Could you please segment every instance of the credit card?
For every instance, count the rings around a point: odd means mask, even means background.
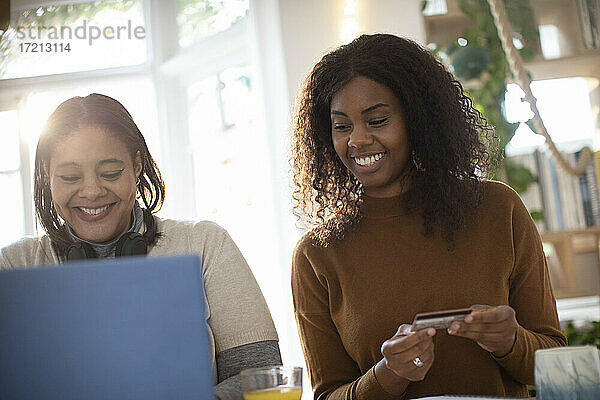
[[[462,309],[458,309],[446,310],[423,313],[416,314],[411,328],[412,331],[416,331],[429,328],[441,329],[445,329],[449,327],[453,321],[463,321],[465,317],[473,311],[471,308],[464,308]]]

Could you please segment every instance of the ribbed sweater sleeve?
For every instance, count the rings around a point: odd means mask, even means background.
[[[240,372],[245,369],[281,365],[281,358],[279,346],[277,341],[261,341],[240,346],[221,352],[216,355],[217,370],[217,384],[215,387],[215,394],[219,400],[243,400],[243,395]]]
[[[535,350],[566,345],[566,339],[559,329],[556,307],[541,240],[534,223],[529,213],[521,201],[515,201],[512,213],[512,224],[514,255],[514,269],[509,279],[510,287],[510,293],[509,302],[513,308],[519,311],[516,316],[521,326],[518,330],[515,344],[511,352],[503,357],[495,359],[515,380],[525,384],[534,384],[534,356]]]
[[[319,251],[318,249],[304,243],[297,246],[294,253],[292,269],[292,288],[294,303],[295,315],[300,335],[303,350],[309,370],[310,377],[315,399],[342,400],[393,399],[378,383],[372,368],[362,375],[358,366],[345,350],[343,344],[329,313],[328,282],[318,276],[312,266],[310,261],[316,261],[314,252],[312,260],[307,250]]]

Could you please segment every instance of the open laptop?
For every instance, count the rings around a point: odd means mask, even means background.
[[[194,256],[153,258],[133,257],[114,260],[81,262],[55,267],[46,267],[0,272],[0,399],[210,399],[214,398],[209,339],[206,326],[200,260]]]

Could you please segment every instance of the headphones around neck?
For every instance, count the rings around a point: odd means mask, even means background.
[[[115,250],[115,257],[146,255],[148,250],[148,246],[154,241],[157,231],[156,223],[152,214],[149,210],[144,209],[143,212],[146,229],[144,233],[140,234],[136,232],[127,232],[118,239]],[[83,242],[78,242],[70,245],[67,249],[65,253],[67,261],[84,260],[89,259],[98,258],[98,255],[90,244]]]

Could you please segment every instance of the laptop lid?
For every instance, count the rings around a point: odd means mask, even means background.
[[[0,272],[0,399],[210,399],[214,397],[209,341],[205,319],[204,300],[200,260],[195,256],[149,258],[137,257],[76,263],[58,266]]]

